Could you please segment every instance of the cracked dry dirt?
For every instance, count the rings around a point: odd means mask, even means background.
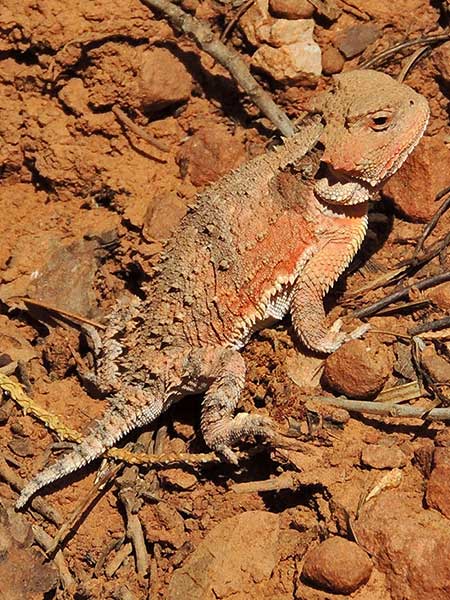
[[[249,369],[242,407],[265,412],[307,435],[309,454],[283,451],[254,455],[237,468],[217,464],[198,468],[124,469],[96,498],[74,526],[58,555],[47,560],[41,549],[56,534],[57,526],[32,510],[18,516],[12,509],[17,495],[7,480],[9,471],[26,479],[60,451],[56,437],[4,396],[0,408],[0,600],[103,599],[243,599],[309,600],[351,597],[361,600],[443,600],[450,597],[450,434],[442,423],[358,415],[310,404],[311,395],[336,394],[366,399],[404,383],[417,392],[419,373],[428,387],[410,396],[412,405],[429,407],[450,397],[448,329],[426,337],[423,345],[412,344],[407,331],[420,323],[445,317],[450,309],[450,283],[421,292],[412,289],[404,307],[368,319],[374,331],[326,361],[297,352],[287,322],[258,334],[244,350]],[[90,356],[81,329],[54,311],[21,301],[24,296],[98,322],[120,294],[136,294],[155,266],[164,241],[202,188],[245,160],[263,151],[275,133],[221,67],[136,0],[111,1],[4,0],[0,7],[0,302],[0,361],[2,373],[16,376],[40,405],[61,416],[69,426],[81,430],[105,410],[105,402],[90,396],[79,380],[79,365]],[[417,239],[438,206],[434,195],[449,184],[449,131],[450,50],[447,43],[416,64],[406,82],[428,97],[433,115],[424,141],[372,210],[369,237],[347,276],[341,279],[328,300],[332,318],[377,301],[394,288],[378,289],[353,298],[350,294],[412,255]],[[314,32],[328,70],[352,69],[368,57],[400,41],[446,30],[449,4],[417,0],[337,1],[328,17],[313,8]],[[205,451],[198,429],[199,401],[194,398],[171,410],[142,441],[143,449],[161,452]],[[93,486],[98,463],[45,491],[45,499],[65,521]],[[294,83],[277,83],[275,73],[259,79],[292,118],[299,114],[304,99],[327,84],[327,76]],[[240,3],[184,0],[182,6],[221,33]],[[145,555],[142,569],[126,531],[130,521],[123,494],[133,490],[131,512],[142,523]],[[450,270],[446,247],[434,259],[417,268],[408,283]],[[116,107],[170,150],[164,153],[136,135],[116,118]],[[347,60],[336,48],[351,54],[343,42],[363,25],[373,27],[355,57]],[[237,23],[228,40],[247,61],[254,50]],[[425,246],[430,247],[449,231],[450,215],[443,215]],[[397,54],[382,68],[397,75],[402,60]],[[289,15],[294,3],[285,0],[282,11]]]

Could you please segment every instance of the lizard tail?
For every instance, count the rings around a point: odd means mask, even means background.
[[[90,433],[67,454],[32,478],[22,491],[16,503],[16,509],[21,509],[37,491],[55,481],[60,479],[84,466],[97,458],[133,429],[144,426],[154,421],[163,411],[163,402],[157,400],[147,392],[139,391],[132,394],[127,393],[126,398],[120,399],[105,413],[102,419],[95,423]]]

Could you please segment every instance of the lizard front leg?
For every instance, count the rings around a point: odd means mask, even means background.
[[[362,336],[367,330],[368,326],[362,326],[350,334],[340,333],[341,321],[337,320],[330,328],[326,325],[323,299],[325,295],[352,260],[363,240],[367,226],[367,217],[363,215],[358,217],[341,217],[331,220],[326,228],[327,232],[325,240],[322,236],[317,250],[302,269],[293,286],[290,303],[290,309],[293,325],[296,333],[304,344],[311,349],[323,353],[331,353],[337,350],[344,342]]]

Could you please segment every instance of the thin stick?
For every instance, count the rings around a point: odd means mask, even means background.
[[[139,471],[137,467],[126,467],[121,477],[118,481],[119,488],[118,497],[125,509],[126,521],[126,533],[133,546],[135,557],[136,567],[138,575],[143,578],[147,575],[150,563],[141,522],[138,513],[141,504],[136,487]],[[152,443],[152,434],[149,432],[143,432],[139,436],[132,450],[148,450]]]
[[[236,493],[251,493],[256,492],[279,491],[285,489],[293,489],[296,487],[296,483],[295,479],[291,473],[286,472],[276,478],[258,481],[253,481],[234,484],[231,486],[231,490]]]
[[[369,292],[388,285],[392,285],[393,281],[403,277],[407,271],[407,266],[401,266],[401,267],[393,269],[386,273],[381,274],[374,279],[366,283],[355,290],[349,291],[344,297],[344,302],[345,304],[352,300]]]
[[[49,555],[53,554],[57,549],[74,529],[81,518],[93,504],[97,499],[99,494],[104,488],[107,483],[117,476],[123,465],[117,464],[107,471],[105,475],[97,481],[94,484],[88,494],[79,501],[76,507],[67,520],[59,529],[54,538],[52,544],[48,549]]]
[[[135,490],[132,486],[133,481],[127,481],[125,486],[119,491],[118,496],[125,509],[126,515],[126,527],[127,535],[133,546],[136,562],[137,573],[142,577],[146,577],[149,566],[149,560],[142,525],[138,516],[133,509],[137,500],[137,495]]]
[[[55,555],[53,561],[58,570],[63,589],[71,591],[75,591],[76,583],[75,579],[72,576],[68,567],[64,555],[60,549]],[[48,552],[50,547],[53,545],[53,538],[40,527],[34,524],[32,527],[33,534],[36,542],[45,552]]]
[[[433,321],[429,321],[408,329],[408,333],[412,336],[431,331],[435,331],[449,327],[450,327],[450,317],[444,317],[446,318],[438,319]]]
[[[426,298],[420,300],[408,302],[406,302],[392,306],[387,307],[377,312],[378,316],[389,315],[402,311],[406,310],[410,311],[414,309],[415,310],[421,308],[430,304],[430,300]]]
[[[83,436],[78,432],[66,426],[59,417],[41,407],[31,398],[26,394],[23,387],[12,379],[0,373],[0,389],[14,400],[23,410],[25,415],[28,413],[42,422],[52,431],[53,431],[63,440],[67,440],[73,442],[80,442]]]
[[[150,133],[145,131],[140,127],[135,124],[120,108],[114,105],[111,110],[114,114],[120,123],[141,138],[148,142],[155,147],[161,151],[165,152],[169,152],[169,148],[163,143],[158,140]]]
[[[450,244],[450,231],[442,238],[429,247],[428,250],[421,255],[416,257],[414,256],[406,260],[399,263],[399,266],[403,266],[407,268],[411,267],[413,268],[424,265],[429,262],[434,258],[442,253],[445,248]]]
[[[404,65],[397,78],[398,82],[404,82],[405,79],[408,73],[412,68],[419,60],[421,58],[428,55],[431,51],[430,47],[425,46],[425,47],[417,49],[409,58]]]
[[[255,0],[248,0],[242,4],[228,24],[222,33],[220,37],[220,41],[224,42],[223,41],[227,39],[230,32],[239,20],[255,2]]]
[[[421,418],[425,420],[432,420],[441,421],[450,420],[450,408],[435,408],[431,409],[400,405],[391,402],[387,403],[366,401],[350,400],[345,397],[340,397],[336,398],[330,397],[315,396],[309,399],[315,403],[342,408],[351,412],[363,413],[389,417],[410,418]]]
[[[106,565],[105,569],[105,573],[108,579],[112,578],[112,577],[119,568],[126,558],[132,553],[133,549],[131,543],[126,543],[120,548],[110,562]]]
[[[363,69],[367,69],[381,62],[400,51],[404,49],[418,45],[438,44],[439,43],[444,42],[450,39],[450,34],[442,34],[431,36],[426,36],[412,40],[408,40],[397,44],[377,54],[359,65],[359,68]]]
[[[437,194],[435,201],[439,201],[449,193],[449,196],[439,207],[430,220],[424,228],[420,238],[419,239],[414,250],[413,258],[416,258],[422,250],[425,241],[437,224],[440,218],[446,211],[450,206],[450,185]]]
[[[262,88],[251,74],[247,66],[237,52],[217,40],[209,26],[186,13],[180,8],[167,0],[140,0],[145,5],[164,14],[168,19],[173,27],[185,34],[191,35],[199,47],[210,55],[229,71],[232,76],[248,95],[251,100],[285,137],[291,137],[295,132],[295,128],[285,113],[275,103],[270,96]]]
[[[420,290],[435,286],[450,280],[450,270],[436,276],[430,277],[403,287],[395,292],[376,302],[369,306],[352,312],[350,316],[357,318],[361,318],[373,315],[390,304],[399,300],[406,296],[412,288]]]
[[[51,312],[57,313],[69,319],[90,325],[98,329],[104,330],[107,327],[97,322],[78,314],[68,311],[38,300],[20,296],[18,297],[13,297],[8,299],[8,301],[15,300],[24,302],[26,304],[42,308]]]

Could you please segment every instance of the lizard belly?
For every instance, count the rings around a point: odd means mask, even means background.
[[[241,349],[246,345],[253,334],[267,327],[271,327],[278,321],[283,319],[288,314],[290,306],[290,300],[292,292],[292,286],[290,285],[275,294],[269,301],[266,307],[264,316],[256,320],[251,327],[249,327],[242,333],[242,337],[234,342],[231,346],[237,349]]]
[[[282,320],[286,316],[289,311],[291,294],[292,292],[292,287],[290,284],[272,297],[270,299],[265,312],[264,319],[269,319]]]

